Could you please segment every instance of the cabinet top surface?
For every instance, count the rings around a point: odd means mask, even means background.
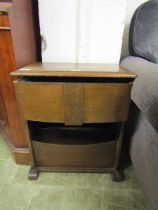
[[[112,64],[91,64],[71,63],[36,63],[19,69],[11,73],[11,75],[16,76],[45,76],[64,77],[103,77],[122,78],[135,78],[136,76],[135,74],[126,70],[122,68],[118,65]]]

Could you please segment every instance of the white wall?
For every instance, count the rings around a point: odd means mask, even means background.
[[[125,26],[123,38],[122,49],[121,57],[124,57],[128,55],[129,53],[128,48],[128,44],[129,30],[130,22],[135,10],[137,9],[137,7],[143,3],[147,1],[148,0],[127,0],[126,18],[125,19]]]
[[[44,63],[45,61],[52,62],[63,62],[72,61],[72,62],[76,60],[76,53],[77,31],[77,27],[76,23],[77,19],[76,13],[77,15],[77,1],[75,0],[39,0],[39,9],[40,21],[41,35],[43,35],[46,41],[46,48],[44,52],[43,50],[42,56]]]
[[[105,63],[119,63],[120,55],[121,51],[122,39],[124,27],[124,20],[126,8],[126,0],[39,0],[39,8],[40,20],[41,32],[45,37],[47,46],[44,52],[43,50],[42,57],[44,62],[62,62]]]
[[[42,53],[43,61],[56,62],[84,62],[119,63],[120,53],[121,51],[121,57],[125,57],[129,54],[128,49],[128,41],[129,25],[134,12],[138,6],[147,0],[39,0],[41,34],[44,34],[46,40],[47,46],[46,50]],[[122,42],[123,20],[126,12],[125,27],[123,37],[123,44]],[[121,44],[122,46],[122,53],[121,50]]]
[[[82,62],[95,63],[119,63],[121,49],[123,32],[124,28],[124,22],[126,7],[126,0],[80,0],[80,22],[79,26],[80,32],[78,53],[79,51],[78,61],[84,63]]]

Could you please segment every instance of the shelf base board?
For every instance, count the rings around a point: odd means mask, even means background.
[[[77,173],[111,173],[113,182],[114,181],[117,182],[123,181],[124,179],[123,171],[118,170],[114,168],[78,168],[72,167],[74,168],[64,167],[31,167],[29,172],[28,179],[31,180],[37,180],[40,172],[58,172]]]
[[[44,172],[64,172],[77,173],[75,172],[79,173],[77,172],[84,173],[111,173],[115,171],[115,169],[113,168],[90,168],[74,167],[37,167],[39,171]]]

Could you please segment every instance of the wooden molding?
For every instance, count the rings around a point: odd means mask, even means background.
[[[11,30],[10,27],[1,27],[0,25],[0,30],[6,31],[10,31]]]

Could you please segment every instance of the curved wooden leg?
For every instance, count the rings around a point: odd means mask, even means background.
[[[116,170],[115,170],[112,175],[113,181],[119,182],[124,180],[124,175],[122,171]]]
[[[31,167],[29,172],[28,179],[31,180],[37,180],[38,179],[39,171],[36,167]]]

